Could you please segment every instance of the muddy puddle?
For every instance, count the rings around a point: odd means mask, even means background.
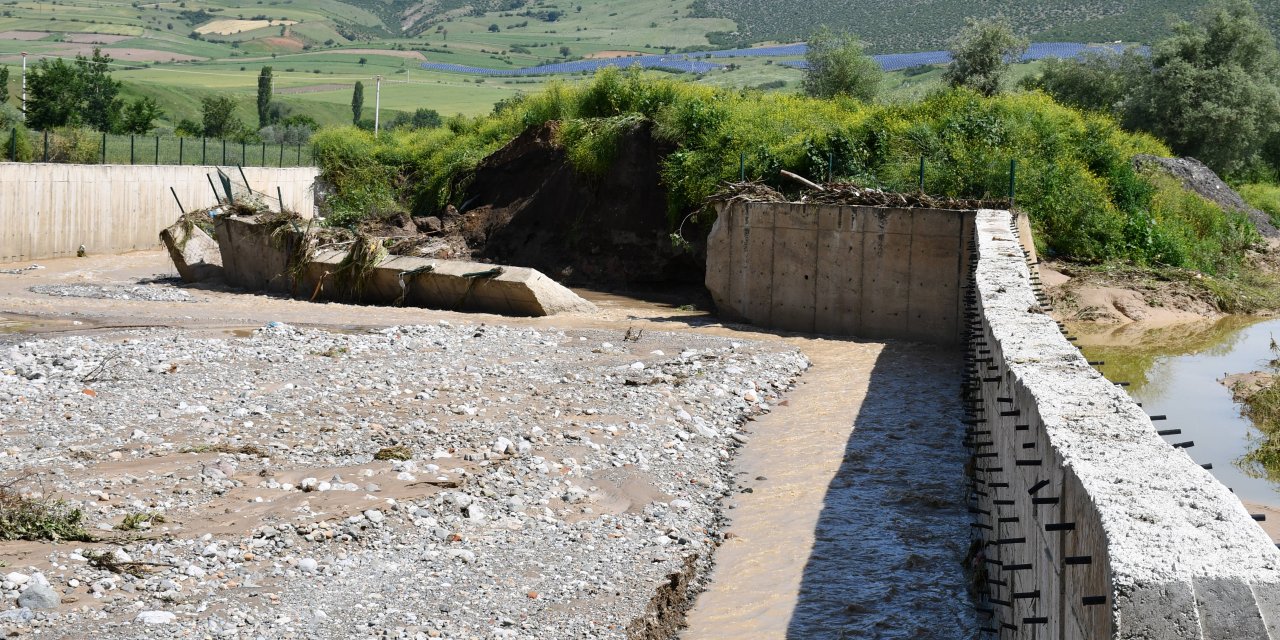
[[[1280,320],[1260,320],[1256,318],[1227,317],[1222,320],[1154,329],[1143,329],[1131,326],[1104,330],[1086,326],[1071,326],[1089,360],[1106,362],[1097,368],[1111,381],[1131,383],[1126,389],[1153,416],[1165,415],[1168,419],[1155,422],[1157,429],[1181,429],[1181,433],[1165,437],[1172,443],[1195,442],[1188,452],[1199,464],[1213,464],[1212,474],[1244,500],[1280,507],[1280,484],[1268,480],[1241,460],[1259,433],[1241,413],[1228,388],[1219,382],[1224,376],[1268,369],[1272,336],[1280,337]]]

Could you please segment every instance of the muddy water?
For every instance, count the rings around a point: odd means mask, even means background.
[[[1147,330],[1129,327],[1106,331],[1073,326],[1088,359],[1106,361],[1099,369],[1111,381],[1132,383],[1128,390],[1150,415],[1167,415],[1167,420],[1154,422],[1158,429],[1181,429],[1183,433],[1166,437],[1171,442],[1195,441],[1188,452],[1198,463],[1213,463],[1212,474],[1244,500],[1280,507],[1280,485],[1269,481],[1240,461],[1258,432],[1240,413],[1240,408],[1219,380],[1227,375],[1267,369],[1272,335],[1280,339],[1280,320],[1229,317],[1219,321]]]

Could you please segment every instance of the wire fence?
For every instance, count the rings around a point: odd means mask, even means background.
[[[99,164],[288,167],[311,166],[313,162],[311,146],[306,143],[261,143],[212,138],[107,134],[89,130],[66,129],[38,131],[15,128],[9,132],[3,151],[3,159],[12,162]]]

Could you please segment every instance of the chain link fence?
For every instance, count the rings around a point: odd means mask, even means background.
[[[181,165],[269,167],[288,167],[313,166],[312,150],[309,144],[259,143],[211,138],[106,134],[86,129],[28,130],[15,127],[8,134],[3,151],[3,159],[12,162],[28,162],[94,164]]]

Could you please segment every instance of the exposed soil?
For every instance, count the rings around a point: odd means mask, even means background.
[[[563,149],[555,143],[556,126],[552,124],[528,130],[481,163],[465,193],[463,212],[457,226],[476,257],[499,263],[533,267],[556,279],[573,283],[600,283],[623,286],[659,282],[701,282],[704,268],[700,257],[677,249],[669,238],[666,191],[658,174],[662,158],[675,148],[652,137],[652,124],[643,123],[622,136],[619,156],[605,175],[594,179],[573,169]]]
[[[62,36],[65,42],[88,44],[112,44],[126,40],[132,39],[132,36],[114,35],[90,33],[69,33]]]
[[[1240,403],[1244,403],[1255,394],[1271,385],[1276,380],[1276,374],[1259,371],[1228,375],[1218,381],[1230,390],[1234,401]]]
[[[5,31],[0,33],[0,40],[17,41],[32,41],[41,39],[50,35],[46,32],[30,31]]]
[[[1205,290],[1193,287],[1185,283],[1158,279],[1130,270],[1111,273],[1077,268],[1068,263],[1054,262],[1040,264],[1040,271],[1057,318],[1070,322],[1090,322],[1100,324],[1142,323],[1149,326],[1162,326],[1223,317],[1224,313],[1218,309]]]

